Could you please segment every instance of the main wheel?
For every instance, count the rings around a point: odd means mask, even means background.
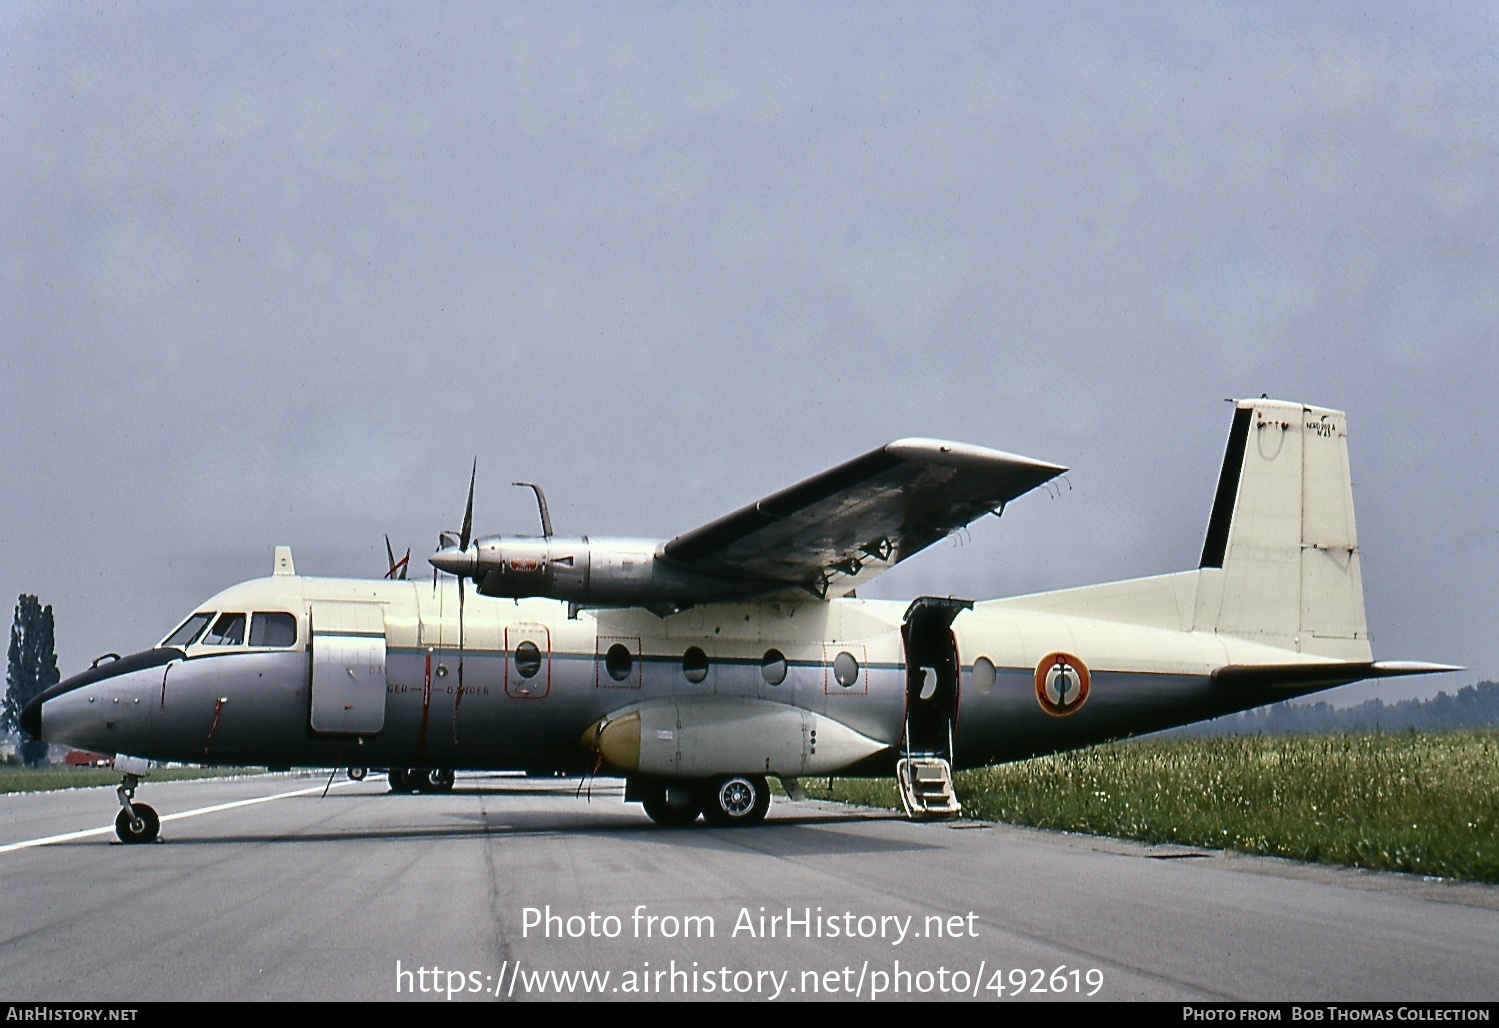
[[[735,775],[714,780],[710,785],[703,812],[707,822],[717,826],[733,826],[758,824],[763,821],[769,808],[770,797],[767,780],[760,775]]]
[[[667,802],[666,787],[661,787],[653,790],[642,802],[645,813],[655,824],[665,827],[684,827],[694,822],[700,811],[695,803],[685,806],[673,806]]]
[[[150,806],[139,803],[132,803],[134,818],[124,807],[120,810],[115,823],[116,834],[123,843],[142,843],[154,841],[158,837],[160,824],[158,815]]]
[[[388,772],[388,779],[391,792],[410,792],[412,788],[412,775],[409,769],[391,767]]]
[[[415,787],[422,792],[446,792],[452,790],[455,780],[454,772],[446,769],[417,770],[412,776]]]

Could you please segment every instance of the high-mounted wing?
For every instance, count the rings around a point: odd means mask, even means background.
[[[913,438],[897,440],[670,540],[661,553],[667,562],[699,574],[777,584],[825,596],[844,595],[878,573],[1067,470],[1063,467],[996,450],[941,440]]]
[[[428,560],[436,567],[476,583],[479,594],[494,597],[543,597],[567,601],[575,607],[642,607],[664,615],[706,602],[814,595],[825,598],[848,594],[862,582],[1066,470],[1062,467],[990,449],[939,440],[905,439],[874,450],[666,542],[580,537],[487,536],[468,541],[468,514],[462,539],[450,540]]]

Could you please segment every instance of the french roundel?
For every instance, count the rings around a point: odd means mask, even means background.
[[[1063,652],[1053,652],[1045,657],[1038,663],[1035,674],[1035,687],[1038,703],[1047,714],[1057,717],[1067,716],[1078,710],[1087,699],[1090,688],[1090,674],[1083,662],[1073,655]]]

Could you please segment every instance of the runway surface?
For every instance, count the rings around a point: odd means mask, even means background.
[[[10,1001],[309,1000],[742,999],[792,1001],[812,999],[1481,1002],[1499,1000],[1499,889],[969,822],[914,824],[895,814],[778,798],[761,827],[657,829],[614,781],[466,776],[446,795],[388,795],[381,775],[353,784],[339,775],[324,795],[327,778],[287,775],[143,785],[137,794],[163,816],[160,843],[118,845],[111,828],[117,805],[111,788],[0,796],[0,880],[6,884],[6,916],[0,919],[0,994]]]

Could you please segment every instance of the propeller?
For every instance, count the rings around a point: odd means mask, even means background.
[[[439,533],[439,553],[446,553],[458,559],[434,562],[434,589],[439,567],[454,574],[457,579],[459,608],[459,628],[458,637],[459,659],[457,668],[458,688],[454,706],[453,721],[454,744],[457,743],[457,724],[458,712],[464,692],[466,579],[471,576],[476,565],[476,555],[468,552],[471,539],[474,497],[477,469],[476,457],[471,471],[471,478],[462,526],[456,538],[451,531]]]
[[[394,558],[393,549],[387,533],[385,538],[388,560],[388,570],[384,577],[393,580],[406,580],[410,556],[409,546],[403,557],[398,561]]]

